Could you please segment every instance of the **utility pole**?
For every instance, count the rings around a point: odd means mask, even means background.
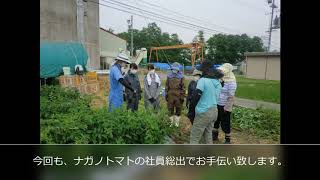
[[[78,0],[76,1],[77,5],[77,37],[78,41],[82,43],[82,45],[85,41],[84,30],[84,5],[83,0]]]
[[[269,34],[268,41],[268,45],[266,50],[268,51],[266,52],[270,52],[270,47],[271,41],[272,31],[273,29],[277,29],[280,27],[273,27],[273,23],[274,9],[278,7],[275,5],[275,0],[268,0],[269,5],[271,2],[271,6],[270,6],[272,9],[270,23],[269,31],[267,31]]]
[[[272,2],[271,9],[272,7],[271,17],[269,31],[268,44],[267,48],[267,52],[271,51],[270,50],[271,39],[272,33],[272,27],[273,21],[274,7],[275,7],[274,4],[274,0],[272,0]]]
[[[126,21],[129,23],[128,24],[128,30],[130,31],[131,29],[131,42],[130,51],[132,58],[133,56],[133,17],[131,14],[131,19]]]
[[[131,15],[131,55],[133,58],[133,15]]]

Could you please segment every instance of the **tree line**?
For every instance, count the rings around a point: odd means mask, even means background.
[[[197,35],[193,38],[193,42],[199,42],[204,43],[205,47],[205,59],[212,61],[217,64],[225,63],[227,62],[233,64],[241,62],[245,59],[244,52],[262,52],[265,50],[262,39],[256,36],[250,37],[246,34],[236,35],[216,34],[211,36],[206,42],[203,31],[199,31]],[[133,29],[133,47],[134,51],[144,47],[148,49],[148,59],[149,57],[149,51],[151,47],[176,45],[185,44],[179,37],[176,33],[170,34],[166,32],[162,32],[161,28],[155,23],[149,23],[147,27],[143,27],[142,30]],[[188,49],[172,49],[170,50],[159,50],[158,52],[159,62],[178,62],[187,65],[191,65],[191,51]],[[124,32],[117,34],[122,38],[127,40],[127,49],[130,49],[131,32]],[[152,56],[152,61],[156,61],[154,53]]]

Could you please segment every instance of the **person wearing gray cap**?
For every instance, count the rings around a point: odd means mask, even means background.
[[[169,69],[171,70],[167,77],[165,91],[166,89],[166,98],[169,114],[169,118],[171,121],[171,127],[173,123],[178,127],[179,125],[183,102],[185,97],[185,92],[184,77],[181,71],[180,70],[180,66],[182,65],[178,64],[180,63],[174,62]]]

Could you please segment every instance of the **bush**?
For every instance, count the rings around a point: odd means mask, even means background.
[[[106,107],[94,110],[90,108],[91,96],[81,96],[76,90],[66,90],[59,87],[51,86],[45,86],[41,88],[40,97],[41,104],[40,109],[41,135],[41,143],[60,144],[67,144],[71,143],[82,144],[154,144],[163,143],[165,136],[169,136],[175,129],[169,128],[169,124],[166,110],[162,109],[157,113],[155,113],[150,110],[141,109],[137,112],[128,111],[123,107],[112,112],[108,112]]]
[[[260,108],[256,110],[254,110],[246,108],[239,107],[235,107],[232,113],[232,124],[233,126],[247,131],[252,134],[256,135],[260,137],[268,138],[272,138],[274,140],[279,140],[280,132],[280,112],[275,110],[266,109],[262,109]]]

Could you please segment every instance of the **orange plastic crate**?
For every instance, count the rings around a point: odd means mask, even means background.
[[[96,72],[87,72],[89,73],[85,73],[87,74],[85,75],[87,80],[98,80],[98,77]]]

